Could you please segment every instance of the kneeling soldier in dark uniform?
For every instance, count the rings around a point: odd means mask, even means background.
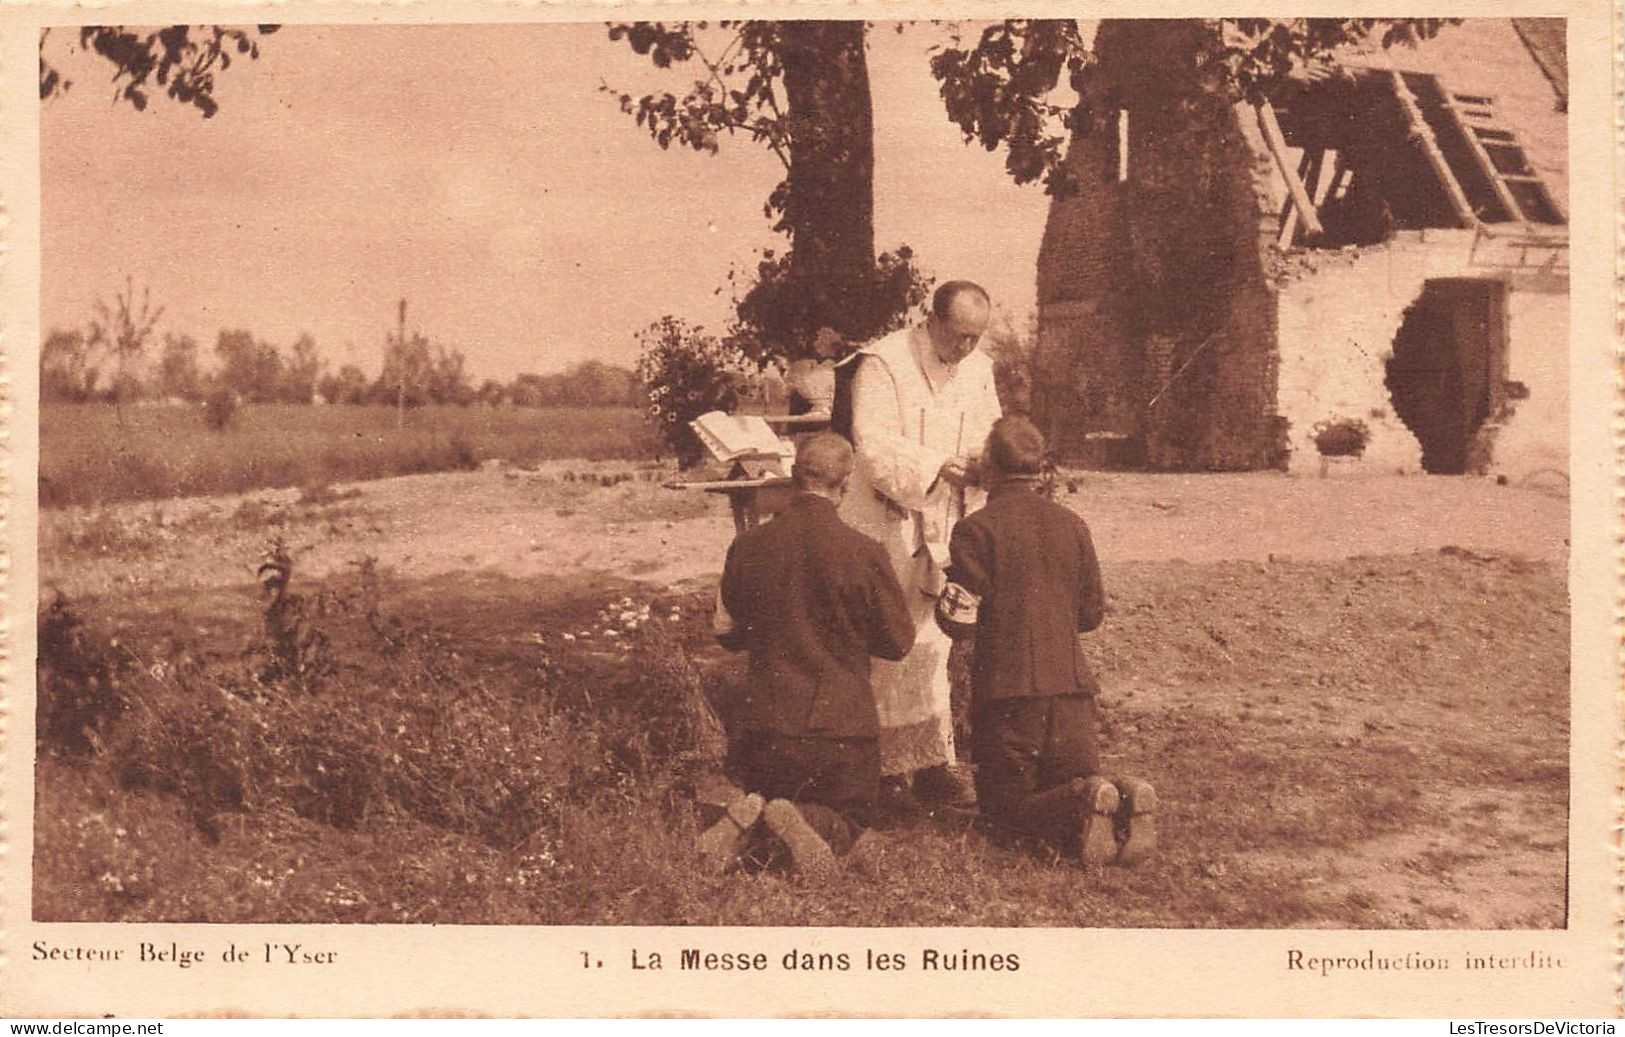
[[[729,549],[719,593],[715,632],[724,648],[749,651],[748,683],[730,752],[734,770],[748,792],[727,808],[727,815],[701,836],[701,852],[724,866],[748,845],[747,834],[759,818],[788,850],[797,871],[826,872],[837,853],[846,852],[862,831],[879,788],[878,717],[869,679],[869,657],[900,660],[912,645],[916,631],[901,589],[881,545],[846,525],[836,513],[854,462],[851,444],[834,433],[817,433],[800,441],[793,469],[796,496],[774,520],[740,535]]]
[[[1107,780],[1098,776],[1096,680],[1079,651],[1078,634],[1096,629],[1103,619],[1104,599],[1098,562],[1087,525],[1073,512],[1036,492],[1046,444],[1041,434],[1026,418],[1006,417],[994,424],[983,455],[983,479],[990,492],[986,506],[957,523],[951,537],[950,589],[943,600],[980,598],[974,625],[972,735],[978,803],[985,818],[1006,829],[1039,838],[1090,863],[1134,863],[1154,848],[1155,795],[1149,783],[1136,779]],[[952,617],[939,610],[945,626],[955,633]]]

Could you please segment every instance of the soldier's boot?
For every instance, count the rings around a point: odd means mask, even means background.
[[[748,831],[762,815],[764,808],[763,797],[754,793],[739,796],[726,806],[722,817],[699,835],[698,844],[700,854],[715,870],[722,871],[735,861],[745,847]]]
[[[1121,777],[1113,779],[1120,796],[1121,804],[1114,819],[1114,830],[1118,844],[1116,864],[1130,866],[1144,859],[1154,852],[1157,844],[1156,819],[1157,795],[1152,785],[1142,779]]]
[[[767,827],[789,851],[792,871],[808,876],[820,876],[829,874],[835,866],[835,856],[829,845],[809,823],[793,803],[783,799],[776,799],[767,803],[762,815]]]
[[[688,780],[685,789],[697,803],[714,814],[724,811],[738,799],[745,794],[745,790],[720,773],[701,773]]]
[[[1080,860],[1087,865],[1104,865],[1118,858],[1119,850],[1114,834],[1114,817],[1120,806],[1119,791],[1113,783],[1100,777],[1074,779],[1071,786],[1078,798],[1078,844]]]
[[[865,829],[857,837],[850,848],[841,858],[842,866],[873,877],[879,874],[881,861],[890,845],[890,840],[882,833],[873,829]]]

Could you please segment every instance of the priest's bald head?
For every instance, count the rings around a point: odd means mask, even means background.
[[[945,282],[934,292],[927,330],[937,359],[945,364],[956,365],[976,349],[991,320],[991,302],[986,290],[974,282],[957,280]]]

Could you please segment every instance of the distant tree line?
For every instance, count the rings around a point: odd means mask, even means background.
[[[108,330],[98,323],[87,330],[51,330],[40,352],[41,399],[48,402],[204,401],[223,392],[244,403],[404,404],[410,408],[429,404],[542,406],[642,406],[647,401],[637,375],[630,370],[595,360],[582,361],[555,375],[521,374],[508,383],[489,378],[476,386],[467,373],[464,355],[417,334],[390,341],[381,372],[373,378],[351,363],[332,370],[310,335],[302,334],[284,349],[240,329],[219,331],[208,363],[202,345],[190,335],[165,334],[150,362],[143,362],[151,326]]]

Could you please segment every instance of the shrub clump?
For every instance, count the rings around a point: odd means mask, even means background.
[[[390,670],[397,682],[380,688],[336,687],[322,697],[276,692],[249,698],[235,692],[228,682],[203,674],[162,682],[123,726],[115,749],[126,784],[171,793],[185,801],[205,832],[216,833],[222,813],[257,813],[287,809],[301,817],[344,829],[406,817],[508,849],[525,842],[555,843],[558,804],[564,797],[581,797],[597,785],[604,759],[592,740],[557,717],[487,691],[481,684],[447,685],[405,658]]]
[[[628,700],[634,706],[627,731],[635,733],[645,776],[660,768],[668,768],[675,774],[719,764],[726,752],[726,730],[707,692],[705,677],[685,646],[664,623],[657,621],[643,627],[630,654],[635,677]]]
[[[688,423],[712,410],[732,411],[746,395],[750,367],[746,357],[736,346],[712,336],[678,318],[667,315],[638,334],[642,349],[636,370],[649,398],[649,415],[667,446],[673,451],[681,467],[689,468],[705,458],[706,450]]]
[[[668,764],[700,754],[720,757],[720,730],[707,710],[699,671],[668,634],[653,634],[633,649],[639,672],[604,701],[575,704],[553,692],[546,654],[524,692],[494,690],[462,660],[455,641],[429,626],[382,614],[376,565],[362,562],[358,592],[293,595],[287,552],[276,545],[261,568],[261,582],[270,588],[263,632],[239,666],[208,664],[177,646],[139,668],[128,653],[87,635],[77,615],[61,601],[41,619],[41,735],[67,745],[89,747],[75,732],[93,727],[123,785],[177,796],[206,835],[217,838],[225,815],[287,813],[342,829],[410,820],[476,839],[492,847],[557,858],[564,808],[596,809],[664,779]],[[329,622],[357,616],[361,650],[340,666],[330,650]]]
[[[217,834],[223,813],[285,811],[342,829],[407,818],[478,839],[500,849],[555,844],[560,801],[590,798],[606,785],[607,756],[594,732],[534,701],[497,693],[459,671],[456,654],[443,638],[426,629],[380,625],[392,638],[381,646],[382,672],[334,671],[317,690],[287,671],[273,679],[254,669],[241,676],[200,666],[154,666],[144,676],[140,692],[111,749],[126,785],[170,793],[184,800],[205,832]]]
[[[276,602],[290,601],[293,568],[273,546],[261,579],[276,584],[255,649],[242,657],[195,654],[175,639],[135,656],[102,648],[64,604],[41,622],[56,647],[40,658],[71,663],[41,670],[41,701],[62,703],[95,672],[120,674],[96,719],[92,775],[126,802],[141,802],[231,854],[299,833],[297,858],[319,846],[411,847],[412,864],[395,873],[382,850],[321,888],[303,889],[286,869],[207,878],[215,892],[192,895],[177,886],[186,867],[172,859],[150,874],[130,869],[123,828],[76,831],[69,841],[98,836],[95,881],[112,915],[198,920],[246,917],[404,921],[444,918],[571,917],[573,883],[617,875],[637,886],[673,852],[668,827],[691,836],[694,820],[681,806],[689,777],[721,766],[725,740],[707,685],[714,678],[684,644],[682,606],[653,609],[628,597],[604,606],[597,631],[557,666],[552,649],[538,635],[534,664],[516,684],[474,663],[459,640],[428,624],[384,613],[377,564],[361,561],[359,579],[305,594],[324,608],[279,615]],[[322,644],[328,664],[320,681],[278,661],[276,630],[292,633],[291,644]],[[646,835],[625,843],[631,817]]]
[[[1362,455],[1369,441],[1371,431],[1363,420],[1342,418],[1318,423],[1314,426],[1314,442],[1318,452],[1324,457],[1357,457]]]
[[[39,614],[37,628],[36,738],[41,747],[53,747],[72,752],[84,752],[94,748],[114,721],[129,708],[126,686],[136,668],[133,653],[117,639],[88,624],[75,607],[60,592]]]
[[[925,303],[933,281],[918,269],[911,249],[906,245],[877,256],[874,268],[855,280],[838,283],[821,274],[810,274],[795,262],[792,252],[764,251],[756,265],[755,278],[730,273],[730,281],[750,280],[744,294],[735,299],[735,317],[726,341],[759,366],[807,358],[831,359],[904,326],[910,313]]]

